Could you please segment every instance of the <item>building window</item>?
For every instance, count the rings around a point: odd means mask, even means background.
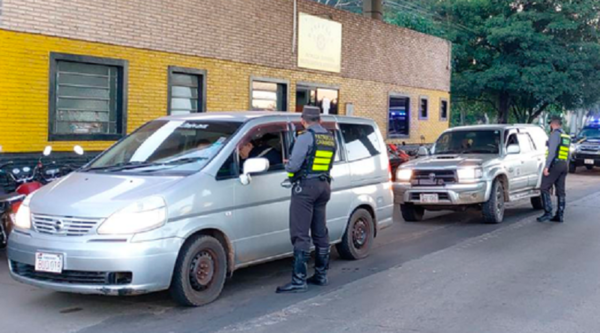
[[[253,111],[287,111],[288,101],[288,83],[282,80],[264,79],[251,79],[251,107]]]
[[[388,128],[388,136],[391,138],[408,137],[410,133],[410,98],[405,96],[390,96],[389,101],[389,110],[388,115],[389,119]]]
[[[296,91],[296,112],[302,112],[305,105],[316,106],[320,108],[323,114],[338,114],[339,94],[339,90],[336,88],[320,87],[305,85],[298,85]]]
[[[49,136],[49,141],[80,140],[116,140],[123,136],[126,130],[127,80],[127,62],[123,60],[64,54],[51,53],[50,73]]]
[[[187,114],[201,112],[205,112],[205,87],[206,71],[202,70],[169,66],[168,113],[174,115]]]
[[[448,101],[446,100],[441,100],[440,105],[440,120],[445,121],[448,119]]]
[[[420,97],[419,102],[419,119],[423,120],[427,120],[428,118],[429,105],[428,104],[428,98],[426,97]]]

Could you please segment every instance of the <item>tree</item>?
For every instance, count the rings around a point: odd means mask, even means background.
[[[405,19],[406,13],[400,13],[390,22],[424,32],[442,36],[453,42],[453,58],[452,93],[454,98],[464,101],[471,101],[487,105],[497,113],[498,122],[505,123],[512,119],[531,122],[545,111],[589,107],[600,101],[600,46],[599,39],[600,17],[600,2],[596,0],[541,1],[537,0],[432,0],[418,1],[397,0],[393,2],[411,14],[421,16],[421,22]]]
[[[314,1],[327,5],[331,6],[335,8],[347,10],[353,12],[358,13],[362,12],[362,0],[314,0]]]

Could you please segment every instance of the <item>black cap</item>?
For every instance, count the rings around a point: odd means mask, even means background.
[[[315,118],[319,118],[321,113],[319,107],[311,106],[304,106],[302,114],[303,119],[304,118],[310,118],[314,119]]]
[[[563,123],[562,117],[558,116],[552,116],[549,122],[549,124],[553,123],[554,122],[558,122],[561,126]]]

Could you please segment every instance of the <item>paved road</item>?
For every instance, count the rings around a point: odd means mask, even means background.
[[[572,203],[567,215],[573,222],[562,225],[534,223],[535,213],[526,202],[512,205],[502,225],[481,225],[477,212],[432,214],[422,223],[405,223],[398,216],[393,227],[381,234],[370,257],[358,262],[335,260],[332,264],[330,285],[322,288],[313,287],[308,293],[295,295],[275,295],[274,288],[289,278],[289,259],[237,271],[228,283],[221,298],[213,304],[198,309],[186,309],[175,306],[164,293],[128,298],[113,298],[55,293],[15,283],[9,277],[5,266],[0,267],[0,332],[13,333],[39,331],[50,332],[239,332],[361,332],[365,330],[386,332],[596,332],[600,326],[600,278],[600,266],[591,264],[600,252],[600,224],[594,210],[600,203],[600,171],[582,173],[569,178],[569,199]]]

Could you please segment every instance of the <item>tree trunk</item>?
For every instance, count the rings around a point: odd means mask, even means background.
[[[502,92],[499,97],[498,121],[498,123],[503,124],[509,123],[508,122],[510,110],[510,97],[508,93],[504,92]]]

